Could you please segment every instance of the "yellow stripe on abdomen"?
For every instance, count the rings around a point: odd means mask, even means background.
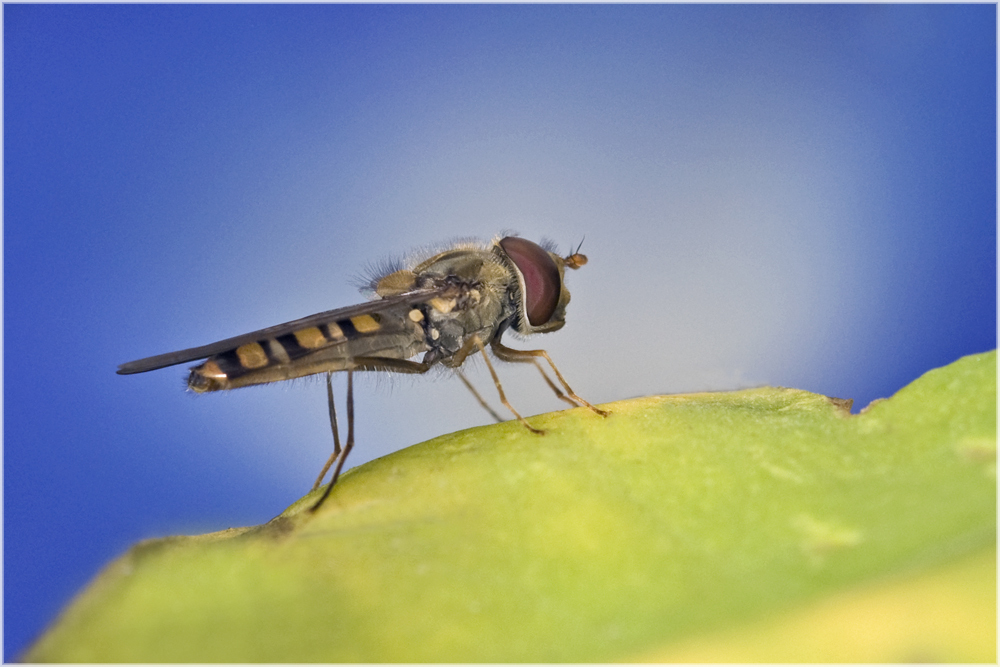
[[[298,343],[304,348],[312,349],[320,347],[327,343],[327,339],[317,327],[312,327],[294,332],[294,336]]]
[[[242,366],[248,369],[253,369],[262,367],[268,365],[268,358],[262,346],[258,342],[254,342],[236,348],[236,354]]]
[[[350,318],[350,322],[359,333],[364,334],[374,332],[379,330],[381,326],[371,315],[365,314]]]

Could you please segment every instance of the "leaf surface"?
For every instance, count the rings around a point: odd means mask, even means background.
[[[607,420],[581,408],[530,418],[547,435],[535,437],[514,421],[445,435],[350,470],[318,514],[308,514],[312,493],[264,526],[142,542],[104,570],[24,657],[33,661],[508,662],[660,660],[706,661],[783,660],[995,661],[996,654],[995,540],[996,536],[996,353],[990,351],[929,372],[893,396],[852,417],[842,402],[803,391],[781,388],[641,398],[609,404]],[[860,640],[859,619],[880,642]]]

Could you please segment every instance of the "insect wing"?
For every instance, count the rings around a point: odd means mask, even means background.
[[[427,289],[417,290],[356,305],[327,311],[206,345],[149,357],[121,364],[117,370],[117,374],[135,374],[202,359],[235,350],[247,345],[280,338],[289,335],[308,331],[355,320],[363,323],[361,328],[378,325],[372,317],[385,312],[421,304],[430,299],[443,295],[449,289],[446,285]],[[329,341],[324,347],[337,341]]]

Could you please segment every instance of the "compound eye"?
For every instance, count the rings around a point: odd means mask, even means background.
[[[561,290],[561,281],[558,268],[548,252],[535,243],[516,237],[506,237],[499,242],[502,248],[523,276],[526,294],[525,299],[528,319],[531,325],[536,327],[546,324],[552,316],[557,306]]]

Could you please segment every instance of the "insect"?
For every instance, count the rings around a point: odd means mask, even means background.
[[[510,405],[484,346],[488,345],[499,360],[534,364],[555,395],[576,407],[583,406],[604,417],[608,414],[576,395],[545,350],[514,350],[500,341],[507,329],[526,335],[555,331],[563,327],[570,294],[564,282],[565,268],[577,269],[588,262],[578,249],[563,258],[548,244],[541,245],[516,236],[505,236],[484,244],[463,242],[373,279],[368,286],[375,299],[358,305],[332,310],[202,346],[145,358],[119,365],[118,374],[135,374],[204,359],[190,370],[186,385],[196,393],[219,391],[325,373],[334,450],[312,488],[317,489],[331,466],[335,467],[330,484],[311,510],[316,511],[329,495],[354,444],[353,379],[354,371],[383,371],[414,374],[425,373],[438,364],[454,369],[482,406],[501,421],[459,369],[469,354],[482,353],[503,405],[530,431],[541,434]],[[347,371],[347,437],[341,447],[331,377],[335,371]],[[545,359],[561,386],[551,380],[539,360]]]

